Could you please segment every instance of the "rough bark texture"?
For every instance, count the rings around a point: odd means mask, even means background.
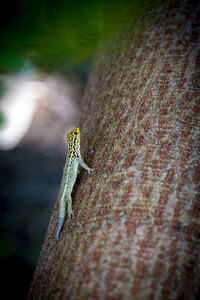
[[[58,201],[55,206],[29,293],[29,299],[143,299],[197,299],[200,295],[200,226],[199,214],[200,210],[199,183],[200,172],[199,147],[199,120],[200,102],[198,86],[200,82],[198,43],[200,6],[194,1],[172,1],[164,4],[158,9],[148,14],[143,24],[135,29],[131,22],[114,36],[112,42],[108,44],[97,54],[85,93],[82,120],[82,155],[87,164],[96,168],[92,177],[81,171],[73,193],[74,218],[70,222],[66,217],[60,240],[56,242],[55,235],[58,217]]]

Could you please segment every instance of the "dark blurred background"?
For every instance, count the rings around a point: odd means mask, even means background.
[[[117,27],[133,6],[136,19],[148,9],[149,1],[111,0],[78,0],[74,1],[60,0],[10,0],[1,5],[0,16],[0,39],[1,43],[0,52],[0,241],[1,293],[6,295],[6,300],[15,298],[24,299],[27,293],[40,251],[51,213],[52,208],[55,203],[58,194],[66,153],[66,133],[79,121],[81,101],[91,64],[93,55],[100,42],[107,41]]]

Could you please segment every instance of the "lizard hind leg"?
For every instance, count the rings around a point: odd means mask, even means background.
[[[71,195],[68,195],[67,199],[68,199],[67,205],[68,207],[68,218],[72,218],[73,216],[72,204],[72,200]]]

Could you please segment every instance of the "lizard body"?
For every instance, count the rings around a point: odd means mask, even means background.
[[[88,173],[92,172],[94,170],[92,169],[91,169],[83,162],[80,151],[80,131],[79,127],[75,127],[67,136],[67,146],[68,150],[61,185],[60,196],[59,219],[57,231],[56,236],[57,240],[59,239],[59,235],[62,228],[63,223],[65,215],[66,207],[66,203],[68,207],[68,217],[72,217],[73,213],[72,208],[72,202],[71,193],[77,176],[79,164],[88,171]]]

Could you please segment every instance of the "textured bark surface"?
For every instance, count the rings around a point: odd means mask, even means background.
[[[58,217],[58,201],[55,206],[29,293],[29,299],[147,299],[197,299],[200,295],[200,198],[199,188],[200,166],[199,148],[200,120],[199,116],[200,108],[199,88],[200,78],[200,59],[198,50],[200,5],[193,1],[172,1],[164,4],[158,9],[148,14],[143,24],[135,29],[131,23],[116,34],[110,42],[97,54],[84,97],[82,121],[82,155],[87,164],[96,168],[92,177],[81,170],[72,195],[73,200],[74,218],[70,222],[66,217],[60,240],[56,241],[55,236]]]

